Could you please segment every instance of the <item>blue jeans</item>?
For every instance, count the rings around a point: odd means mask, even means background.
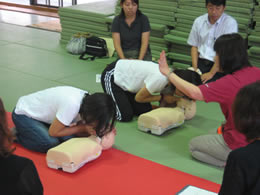
[[[13,110],[12,115],[12,119],[16,127],[17,135],[16,133],[17,141],[17,142],[26,148],[37,152],[41,152],[45,153],[46,152],[51,148],[56,146],[62,142],[73,137],[73,136],[58,137],[54,137],[50,136],[48,132],[49,128],[50,125],[31,118],[24,115],[20,115],[16,114]]]

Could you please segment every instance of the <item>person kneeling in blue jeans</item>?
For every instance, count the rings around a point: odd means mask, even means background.
[[[95,93],[91,95],[86,91],[76,88],[68,86],[59,86],[40,91],[24,96],[20,97],[12,114],[12,118],[15,125],[17,133],[16,135],[18,143],[28,149],[39,152],[46,152],[51,148],[70,138],[77,136],[82,136],[86,137],[90,135],[96,135],[101,137],[114,129],[114,123],[116,114],[115,105],[112,99],[109,95],[102,93]]]

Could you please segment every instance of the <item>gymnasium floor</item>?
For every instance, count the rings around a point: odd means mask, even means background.
[[[115,59],[98,59],[93,62],[79,60],[78,57],[68,54],[63,46],[59,44],[60,35],[59,33],[42,30],[0,22],[0,96],[3,100],[7,111],[12,111],[19,97],[26,94],[47,88],[62,85],[69,85],[84,89],[90,92],[102,92],[101,84],[96,82],[96,74],[100,74],[107,64]],[[189,152],[188,145],[190,139],[196,136],[204,134],[213,133],[224,119],[217,104],[212,103],[206,104],[202,102],[197,102],[197,115],[191,121],[187,121],[180,127],[169,131],[161,136],[157,136],[142,132],[137,129],[137,120],[127,123],[123,123],[117,122],[116,126],[118,131],[115,148],[185,172],[220,184],[222,180],[223,169],[207,165],[192,159]]]

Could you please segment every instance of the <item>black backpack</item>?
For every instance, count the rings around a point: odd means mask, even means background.
[[[95,36],[90,36],[92,37],[86,38],[86,44],[85,51],[82,55],[81,53],[80,59],[84,60],[88,60],[89,59],[93,60],[97,57],[103,57],[108,55],[108,51],[106,43],[107,42],[103,39]],[[88,57],[84,58],[85,55],[89,55],[92,57]]]

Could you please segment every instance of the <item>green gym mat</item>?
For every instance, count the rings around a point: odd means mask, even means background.
[[[191,64],[191,56],[186,55],[172,52],[168,52],[168,57],[173,60],[177,62],[188,64]]]
[[[187,39],[182,37],[178,37],[171,34],[167,34],[169,35],[165,35],[164,38],[165,40],[171,43],[176,43],[182,45],[187,45]]]
[[[104,1],[100,2],[97,2],[84,4],[74,5],[72,6],[59,8],[59,13],[68,13],[90,16],[103,18],[104,16],[108,16],[114,14],[115,8],[115,3],[112,1]]]

